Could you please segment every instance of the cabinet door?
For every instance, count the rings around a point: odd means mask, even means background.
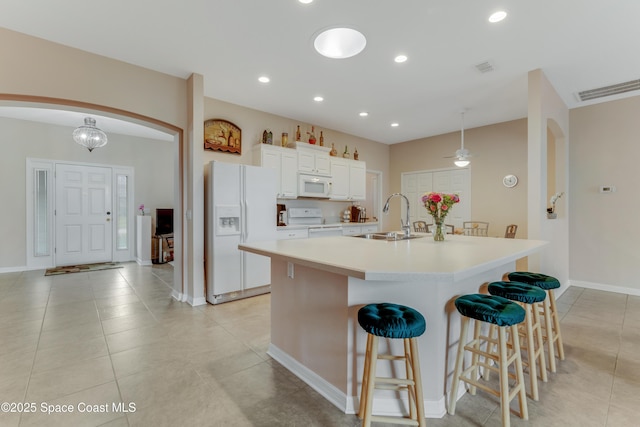
[[[270,150],[266,147],[262,147],[261,152],[261,162],[260,166],[272,169],[274,169],[278,178],[277,188],[277,192],[276,196],[277,198],[281,197],[281,185],[282,185],[280,176],[281,166],[281,156],[279,152],[275,150]]]
[[[331,199],[336,200],[347,200],[349,196],[349,169],[346,160],[340,159],[332,159],[331,162],[332,178]]]
[[[281,153],[280,185],[280,193],[282,198],[297,198],[297,187],[298,155],[294,151],[293,153]]]
[[[349,166],[349,196],[351,200],[366,200],[366,165],[364,162],[352,161]]]
[[[298,168],[300,172],[315,173],[315,157],[314,153],[304,150],[298,149]]]
[[[378,225],[365,225],[367,226],[362,226],[362,233],[373,233],[378,232]]]
[[[308,229],[288,229],[284,228],[277,231],[277,240],[301,239],[305,239],[308,238]]]
[[[332,175],[330,157],[328,154],[316,154],[315,159],[315,166],[317,173],[327,175]]]
[[[351,236],[355,235],[362,234],[362,228],[359,226],[351,226],[343,225],[343,235],[347,236]]]

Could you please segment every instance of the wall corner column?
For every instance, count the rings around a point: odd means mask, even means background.
[[[186,204],[185,219],[186,223],[185,254],[185,286],[183,299],[191,305],[201,305],[206,304],[204,278],[204,188],[203,163],[203,149],[204,131],[203,127],[204,107],[204,79],[202,75],[193,73],[187,80],[187,107],[188,113],[187,118],[188,128],[185,147],[186,178],[185,183]]]

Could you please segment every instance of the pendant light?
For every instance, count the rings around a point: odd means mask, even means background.
[[[91,153],[96,148],[104,147],[108,142],[107,135],[102,130],[96,127],[96,120],[90,117],[85,117],[84,121],[84,125],[80,126],[73,131],[73,138],[75,142],[87,148]]]
[[[458,167],[464,167],[468,166],[470,162],[469,159],[470,155],[469,151],[464,148],[464,109],[461,113],[461,148],[456,151],[454,164]]]

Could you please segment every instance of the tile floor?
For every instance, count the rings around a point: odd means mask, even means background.
[[[266,295],[216,306],[193,307],[170,298],[171,266],[141,267],[131,262],[120,269],[45,277],[42,271],[0,274],[0,402],[35,403],[35,413],[0,412],[0,426],[360,426],[358,417],[344,414],[268,357],[270,296]],[[640,297],[570,287],[559,300],[567,360],[559,364],[559,371],[541,386],[539,403],[529,400],[529,422],[512,415],[512,426],[572,426],[615,427],[640,425]],[[456,415],[427,421],[429,426],[500,426],[500,412],[495,398],[481,393],[475,396],[466,395],[458,402]],[[133,403],[136,410],[126,413],[111,406],[112,402]],[[74,413],[60,413],[70,406]]]

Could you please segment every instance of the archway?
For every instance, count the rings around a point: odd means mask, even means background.
[[[175,255],[174,274],[174,296],[184,295],[184,225],[182,220],[184,207],[183,185],[184,177],[183,146],[184,142],[182,129],[165,122],[129,111],[95,104],[65,99],[14,94],[0,94],[0,105],[19,108],[27,107],[81,112],[85,114],[95,114],[126,122],[133,123],[163,132],[172,136],[174,149],[174,182],[173,186],[175,217],[175,228],[174,251]]]

